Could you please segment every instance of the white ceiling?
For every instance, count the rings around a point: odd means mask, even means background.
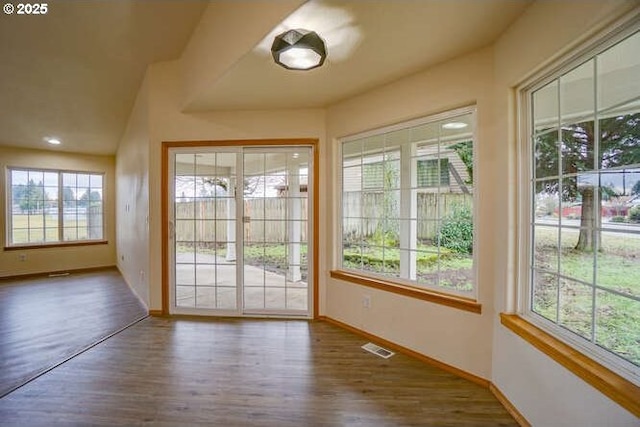
[[[106,1],[49,1],[47,15],[35,16],[0,14],[0,144],[36,148],[50,148],[42,139],[46,137],[59,137],[64,144],[54,149],[97,154],[113,154],[126,125],[134,100],[148,64],[179,57],[206,5],[200,1],[136,1],[110,0]]]
[[[230,69],[206,91],[202,91],[197,99],[189,105],[191,111],[309,107],[324,107],[330,104],[490,44],[519,16],[530,1],[516,0],[403,0],[369,1],[321,0],[309,2],[303,5]],[[300,27],[316,31],[327,43],[328,58],[322,67],[309,71],[289,71],[275,64],[269,50],[274,36],[285,30]]]
[[[48,14],[44,16],[0,15],[0,144],[48,149],[42,138],[53,136],[63,139],[63,145],[52,149],[99,154],[114,154],[148,64],[179,57],[208,3],[204,1],[135,1],[131,0],[91,1],[50,1]],[[188,111],[322,107],[490,44],[521,14],[532,0],[379,0],[365,1],[311,0],[303,5],[262,40],[255,39],[254,47],[188,102]],[[274,35],[287,28],[303,27],[318,32],[328,43],[328,59],[323,67],[307,72],[286,71],[273,63],[269,50]],[[215,0],[219,5],[230,0]]]

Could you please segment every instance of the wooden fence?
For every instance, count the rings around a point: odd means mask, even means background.
[[[176,240],[184,242],[227,242],[227,230],[230,220],[234,225],[235,218],[228,216],[227,199],[192,202],[177,202],[175,206],[176,212]],[[288,241],[288,231],[287,222],[281,221],[289,217],[287,205],[289,199],[283,198],[257,198],[244,201],[244,215],[250,218],[249,222],[244,224],[244,237],[246,241],[255,242],[283,243]],[[307,202],[306,198],[300,198],[300,220],[296,225],[301,227],[301,241],[305,242],[307,238]]]
[[[229,219],[227,213],[227,201],[224,199],[193,202],[177,202],[175,206],[176,210],[176,237],[179,242],[227,242],[227,224],[235,218]],[[288,219],[287,198],[257,198],[244,201],[244,215],[250,218],[249,222],[244,224],[245,240],[251,242],[283,243],[288,241],[288,226],[282,219]],[[354,192],[345,194],[343,200],[343,230],[345,234],[351,233],[364,236],[371,236],[378,228],[385,209],[385,196],[381,193],[364,193]],[[432,239],[438,234],[438,223],[432,219],[445,217],[457,206],[464,205],[471,206],[473,196],[456,193],[446,193],[438,195],[434,193],[418,193],[417,198],[418,239]],[[303,242],[307,240],[307,200],[301,197],[301,238]],[[387,201],[386,206],[394,215],[399,215],[399,201]]]
[[[360,235],[365,237],[372,236],[381,225],[385,229],[398,227],[397,220],[395,224],[380,224],[379,218],[384,217],[384,209],[390,210],[396,218],[400,216],[399,207],[399,200],[389,199],[389,193],[386,197],[382,192],[375,193],[371,192],[366,193],[354,192],[344,193],[343,200],[343,231],[345,235],[352,234],[356,236]],[[444,218],[450,214],[456,206],[466,205],[472,207],[472,196],[459,193],[417,193],[417,237],[421,240],[432,239],[437,236],[439,224],[433,219]]]

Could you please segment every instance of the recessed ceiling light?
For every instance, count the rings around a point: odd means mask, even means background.
[[[61,143],[61,141],[59,139],[50,137],[45,138],[45,140],[48,144],[55,145],[60,145]]]
[[[448,122],[450,123],[445,123],[442,127],[446,129],[460,129],[464,128],[468,126],[468,124],[461,122]]]

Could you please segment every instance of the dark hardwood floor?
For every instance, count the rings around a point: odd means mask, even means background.
[[[77,273],[59,277],[45,277],[15,280],[0,279],[0,397],[72,356],[147,315],[145,307],[132,293],[116,268],[91,272]]]
[[[515,422],[488,390],[401,354],[386,360],[361,350],[363,339],[328,323],[284,320],[221,319],[212,320],[146,318],[6,396],[0,400],[0,426],[84,426],[88,425],[223,426],[516,426]]]

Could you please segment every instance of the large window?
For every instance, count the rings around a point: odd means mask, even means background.
[[[526,315],[540,326],[610,366],[639,378],[640,354],[640,32],[613,41],[525,91],[529,110],[526,114],[529,125],[531,162],[529,181],[528,237]]]
[[[103,218],[103,174],[92,173],[10,168],[8,172],[8,200],[7,205],[8,217],[8,246],[38,245],[85,241],[101,241],[104,235]]]
[[[341,266],[343,270],[421,288],[434,288],[468,296],[474,292],[473,224],[473,109],[466,109],[405,124],[342,140],[342,241]]]

